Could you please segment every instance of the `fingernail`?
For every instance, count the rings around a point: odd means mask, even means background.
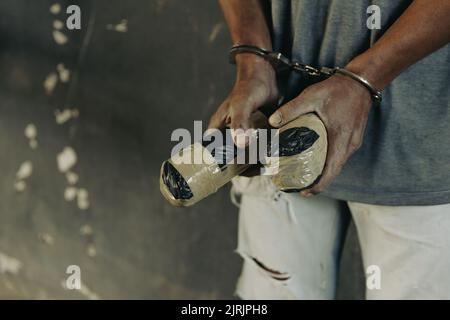
[[[244,148],[248,145],[249,139],[245,133],[242,129],[238,129],[234,130],[232,128],[232,136],[234,144],[239,148]]]
[[[269,122],[274,126],[280,125],[282,122],[282,117],[280,113],[281,112],[276,112],[270,117]]]

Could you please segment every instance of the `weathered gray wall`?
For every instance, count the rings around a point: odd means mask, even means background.
[[[190,126],[193,120],[206,120],[224,97],[232,85],[233,69],[227,64],[226,51],[229,45],[228,36],[216,1],[206,0],[131,0],[62,1],[2,0],[0,4],[0,186],[0,298],[88,298],[90,293],[64,290],[62,284],[67,266],[72,264],[81,266],[83,283],[95,294],[102,298],[232,298],[235,283],[240,267],[240,258],[233,253],[236,244],[237,210],[230,204],[226,188],[193,208],[177,209],[167,204],[159,194],[158,177],[160,162],[170,154],[170,133],[174,128]],[[87,189],[90,199],[89,210],[80,210],[75,203],[64,200],[64,191],[68,184],[65,177],[57,170],[56,155],[66,146],[72,147],[79,157],[73,171],[79,175],[77,186]],[[350,232],[349,245],[344,254],[344,265],[339,296],[343,298],[362,298],[361,267],[354,232]],[[52,39],[53,19],[66,19],[64,11],[56,15],[50,13],[49,6],[58,1],[64,10],[69,4],[78,3],[82,10],[82,31],[63,30],[69,40],[66,45],[59,45]],[[44,93],[43,82],[60,62],[73,72],[69,83],[58,83],[50,96]],[[21,163],[28,160],[33,163],[33,174],[26,180],[27,188],[21,193],[14,189],[15,175]],[[77,108],[81,116],[60,125],[55,122],[54,109]],[[34,150],[29,147],[24,128],[32,122],[38,129],[38,148]],[[124,33],[109,30],[106,25],[119,23],[123,19],[128,19],[128,31]],[[86,225],[92,227],[93,235],[83,235],[79,229]],[[94,248],[97,255],[90,257],[87,252]]]

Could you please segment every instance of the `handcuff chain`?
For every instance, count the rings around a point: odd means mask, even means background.
[[[333,68],[323,67],[319,69],[309,65],[303,64],[299,62],[291,60],[279,52],[275,52],[251,45],[235,45],[230,50],[229,55],[230,63],[235,64],[235,58],[238,53],[252,53],[262,57],[268,61],[276,69],[290,69],[299,72],[303,72],[315,77],[321,76],[328,77],[338,73],[351,78],[367,88],[371,94],[373,100],[378,103],[382,101],[381,91],[377,90],[371,83],[362,77],[346,69],[337,67]]]
[[[230,62],[235,65],[235,57],[238,53],[242,53],[246,52],[255,54],[264,58],[270,62],[275,68],[284,69],[291,69],[300,72],[304,72],[312,76],[329,76],[332,74],[327,71],[331,68],[323,68],[319,69],[312,66],[300,63],[301,62],[292,61],[288,58],[282,54],[278,52],[274,52],[261,48],[255,46],[247,45],[236,45],[231,48],[230,53]]]

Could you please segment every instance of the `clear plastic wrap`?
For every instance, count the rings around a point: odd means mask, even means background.
[[[233,157],[232,161],[223,164],[217,162],[217,157],[209,151],[205,145],[199,142],[196,142],[168,160],[164,162],[161,169],[160,182],[160,190],[164,197],[172,204],[176,206],[190,206],[212,194],[227,183],[234,177],[240,174],[250,167],[250,164],[236,164]],[[180,163],[177,158],[183,158],[183,153],[193,154],[200,151],[206,158],[204,163],[196,164],[191,164]],[[253,128],[264,128],[268,126],[267,119],[259,110],[252,115],[250,121]],[[230,148],[226,144],[223,148]]]
[[[269,169],[274,166],[278,166],[278,172],[272,176],[272,181],[279,190],[286,192],[297,192],[309,187],[315,183],[320,177],[325,164],[327,152],[327,134],[326,129],[323,123],[317,115],[313,113],[309,113],[300,117],[280,128],[279,139],[279,146],[277,152],[266,159],[266,165]]]
[[[327,147],[327,135],[325,127],[321,120],[314,114],[311,113],[300,117],[282,127],[279,131],[277,147],[270,151],[266,159],[267,172],[273,172],[272,181],[279,190],[287,192],[299,191],[310,186],[319,179],[325,163]],[[160,183],[160,191],[170,203],[176,206],[190,206],[212,194],[227,183],[234,177],[242,173],[249,168],[252,164],[236,164],[234,160],[222,164],[217,162],[217,155],[212,154],[203,143],[197,142],[182,150],[176,155],[164,162],[161,168]],[[196,150],[202,152],[206,158],[203,164],[191,164],[180,163],[179,158],[183,158],[184,153],[194,154]],[[258,112],[252,115],[251,122],[253,128],[268,128],[267,119],[262,113]],[[224,146],[225,150],[231,146]]]

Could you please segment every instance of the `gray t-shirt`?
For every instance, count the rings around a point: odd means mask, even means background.
[[[383,101],[380,107],[373,107],[370,113],[362,147],[350,158],[340,175],[324,193],[328,196],[344,200],[387,205],[432,205],[450,203],[450,44],[413,65],[392,82],[383,92]],[[315,66],[345,66],[352,58],[368,49],[390,26],[401,15],[411,2],[406,0],[292,0],[288,1],[274,0],[268,3],[268,20],[272,30],[273,47],[275,51],[280,51],[295,60]],[[279,86],[285,96],[289,99],[297,95],[308,83],[308,79],[298,74],[292,73],[279,79]],[[381,10],[381,30],[368,30],[366,23],[368,16],[367,7],[372,4],[378,5]],[[414,32],[413,25],[410,32]]]

